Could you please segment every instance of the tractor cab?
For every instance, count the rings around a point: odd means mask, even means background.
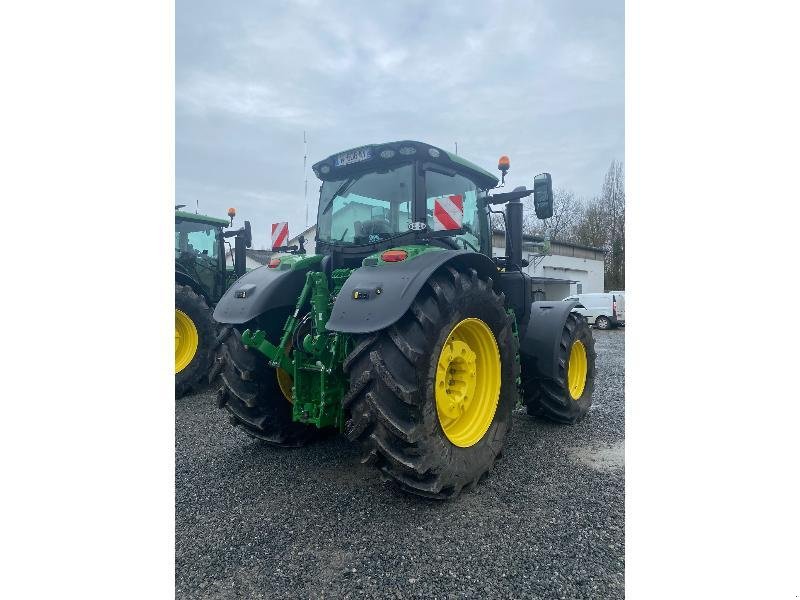
[[[405,244],[426,243],[448,248],[490,253],[491,241],[485,208],[488,191],[498,185],[497,177],[470,162],[439,148],[414,141],[400,141],[384,144],[363,146],[333,155],[313,165],[313,170],[322,182],[318,212],[317,249],[323,253],[343,257],[339,264],[355,263],[379,250]]]
[[[250,222],[245,221],[245,227],[235,230],[224,230],[232,224],[235,209],[228,209],[229,220],[175,210],[175,258],[176,280],[191,286],[205,298],[210,305],[216,302],[233,281],[244,273],[244,248],[251,244]],[[226,238],[236,237],[236,251],[234,257],[234,268],[228,272],[226,265]]]
[[[176,273],[180,272],[192,278],[202,289],[207,298],[218,298],[224,290],[225,252],[222,235],[224,226],[228,224],[227,220],[201,215],[176,211],[175,216],[175,261]]]

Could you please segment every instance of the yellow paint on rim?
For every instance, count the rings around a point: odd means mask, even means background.
[[[438,418],[444,432],[449,441],[459,447],[470,447],[479,442],[487,432],[494,418],[499,399],[501,384],[501,363],[497,343],[491,330],[485,322],[476,318],[467,318],[457,323],[446,339],[438,360],[435,382],[435,397]]]
[[[571,348],[569,359],[567,375],[568,390],[570,395],[573,400],[579,400],[584,391],[588,372],[588,363],[586,350],[584,344],[579,340],[575,340]]]
[[[185,313],[176,308],[175,313],[175,374],[179,373],[189,365],[196,354],[199,343],[199,338],[196,326],[190,317]]]
[[[291,403],[294,404],[293,395],[293,379],[285,369],[277,368],[276,375],[280,389],[285,398]]]

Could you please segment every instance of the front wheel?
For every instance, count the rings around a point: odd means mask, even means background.
[[[445,266],[435,273],[419,293],[408,312],[395,324],[385,330],[359,337],[344,365],[350,376],[350,389],[342,403],[349,414],[345,432],[349,439],[360,441],[365,453],[365,460],[372,463],[403,490],[418,495],[440,499],[456,497],[464,487],[472,487],[491,470],[502,449],[511,424],[512,411],[517,399],[517,339],[513,334],[513,318],[506,313],[502,297],[494,293],[489,280],[480,278],[475,270],[461,271]]]
[[[611,326],[611,322],[609,318],[605,316],[598,316],[595,321],[595,327],[601,330],[608,330]]]
[[[558,348],[558,375],[554,378],[538,379],[529,375],[534,372],[536,367],[523,358],[523,380],[524,400],[527,407],[528,414],[543,417],[556,422],[573,424],[585,417],[591,405],[594,386],[596,353],[594,340],[585,318],[571,311],[563,327],[561,339]]]

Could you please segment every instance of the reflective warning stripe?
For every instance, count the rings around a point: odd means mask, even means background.
[[[461,195],[446,195],[434,198],[433,225],[433,230],[438,231],[460,229],[462,225],[463,217],[463,199]]]
[[[284,245],[288,239],[288,222],[282,222],[280,223],[273,223],[271,227],[271,232],[272,248],[273,250]]]

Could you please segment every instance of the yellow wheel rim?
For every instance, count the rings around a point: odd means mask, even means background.
[[[176,308],[175,313],[175,374],[179,373],[189,365],[196,354],[199,342],[199,338],[196,326],[190,317]]]
[[[573,400],[579,400],[584,391],[588,372],[588,364],[587,355],[585,347],[581,341],[575,340],[571,348],[569,359],[567,376],[569,393]]]
[[[501,365],[499,351],[494,335],[486,323],[476,318],[468,318],[458,323],[449,334],[444,344],[438,360],[435,383],[435,398],[439,421],[448,440],[458,447],[470,447],[481,440],[491,425],[498,405],[501,385]]]
[[[285,369],[278,368],[276,371],[277,380],[281,391],[286,399],[293,404],[293,379]]]

